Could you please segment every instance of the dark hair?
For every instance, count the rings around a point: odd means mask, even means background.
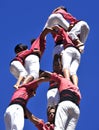
[[[27,49],[28,47],[28,46],[22,43],[20,43],[16,45],[14,49],[14,51],[16,54]]]
[[[56,113],[56,110],[57,106],[48,106],[47,111],[47,117],[49,114],[50,110],[54,109]]]
[[[48,121],[49,122],[52,124],[56,123],[55,122],[55,117],[57,106],[58,105],[54,106],[48,106],[47,111],[47,118],[48,118],[49,118],[50,112],[53,108],[55,111],[53,119],[51,121],[48,119],[47,119]]]
[[[55,8],[53,12],[55,12],[60,9],[62,9],[66,11],[67,13],[67,8],[63,6],[60,6],[56,8],[56,10]]]
[[[55,54],[53,61],[53,65],[54,67],[54,63],[55,61],[59,63],[61,62],[61,55],[57,54]]]

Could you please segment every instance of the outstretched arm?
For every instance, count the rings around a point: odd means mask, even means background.
[[[40,83],[41,84],[43,82],[48,82],[50,80],[49,77],[47,77],[41,76],[41,77],[30,82],[25,84],[20,85],[19,87],[30,87],[36,89]],[[35,85],[34,86],[34,84],[35,84]]]
[[[40,76],[41,77],[45,77],[46,81],[47,79],[50,80],[51,76],[52,73],[48,71],[45,71],[41,73]]]
[[[38,85],[43,82],[47,82],[51,79],[47,76],[42,76],[44,75],[40,76],[41,77],[37,79],[37,83]]]
[[[36,125],[40,123],[41,119],[40,119],[35,116],[26,108],[25,110],[25,114],[28,119],[35,125]]]

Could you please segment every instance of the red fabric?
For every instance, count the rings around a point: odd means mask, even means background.
[[[64,49],[69,46],[75,46],[71,39],[69,37],[65,30],[62,28],[60,26],[57,32],[58,33],[52,33],[52,35],[56,44],[57,44],[58,41],[62,41],[64,44]]]
[[[38,124],[35,126],[39,129],[37,130],[54,130],[54,125],[53,124],[49,124],[49,125],[43,122],[45,121],[41,120],[40,120]]]
[[[12,61],[14,60],[18,60],[19,61],[24,65],[24,61],[27,56],[31,54],[33,54],[34,50],[37,50],[41,52],[41,57],[42,55],[43,54],[46,47],[46,40],[41,38],[40,35],[33,43],[31,46],[30,50],[25,50],[19,53]]]
[[[19,61],[23,66],[24,64],[24,60],[21,58],[17,56],[9,63],[11,63],[13,61]]]
[[[11,101],[12,103],[15,99],[20,98],[25,100],[27,104],[28,99],[32,97],[32,94],[33,90],[36,90],[38,86],[36,81],[35,80],[33,81],[23,85],[15,91],[11,99]]]
[[[58,74],[54,73],[51,75],[51,80],[53,80],[57,82],[58,82],[59,86],[58,90],[59,88],[59,92],[62,92],[64,90],[71,90],[69,91],[76,92],[74,93],[78,96],[79,100],[80,103],[81,95],[79,88],[70,81],[63,77],[60,77]]]
[[[34,53],[33,52],[32,50],[25,50],[21,52],[16,56],[22,59],[24,61],[27,56]]]
[[[34,53],[33,52],[32,50],[25,50],[21,52],[11,61],[11,62],[15,60],[20,61],[18,62],[22,62],[20,63],[24,65],[24,61],[27,56]]]
[[[74,24],[78,22],[78,20],[69,13],[62,9],[60,9],[55,12],[52,13],[58,13],[62,14],[62,15],[66,20],[70,22],[70,24]]]
[[[58,83],[54,81],[50,81],[49,84],[50,84],[50,88],[57,87],[58,87]]]
[[[35,50],[35,49],[40,51],[41,53],[41,57],[42,55],[43,54],[46,47],[46,40],[41,38],[40,35],[33,43],[30,49],[33,51]]]

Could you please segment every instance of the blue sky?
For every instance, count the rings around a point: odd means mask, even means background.
[[[4,0],[0,0],[0,62],[1,60],[0,67],[0,72],[1,76],[0,81],[0,90],[1,88],[0,95],[0,130],[5,130],[4,119],[4,113],[9,103],[11,97],[14,90],[13,86],[16,81],[16,80],[11,74],[9,70],[9,65],[10,61],[15,55],[13,50],[16,44],[20,42],[26,43],[29,47],[30,45],[30,39],[35,38],[40,34],[48,17],[52,11],[52,10],[58,6],[63,5],[67,8],[69,12],[77,18],[80,19],[84,20],[89,24],[90,28],[90,32],[86,43],[85,50],[84,54],[82,54],[81,62],[78,71],[79,83],[79,87],[81,91],[82,95],[81,106],[80,104],[81,113],[77,126],[76,130],[99,130],[99,117],[98,119],[99,111],[99,85],[98,87],[99,75],[99,59],[98,61],[99,49],[98,41],[99,35],[99,29],[98,24],[99,26],[98,17],[99,17],[98,13],[99,11],[98,0],[62,0],[8,0],[10,1]],[[42,83],[39,87],[37,91],[37,95],[29,101],[28,106],[28,107],[34,114],[40,118],[44,119],[45,122],[46,120],[46,105],[47,101],[46,98],[46,94],[48,87],[49,83]],[[47,37],[47,46],[43,56],[41,60],[41,68],[47,70],[51,71],[52,69],[52,52],[54,44],[53,40],[50,34]],[[36,128],[29,120],[25,120],[25,123],[24,130],[36,130]]]

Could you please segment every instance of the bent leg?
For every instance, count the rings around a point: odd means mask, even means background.
[[[65,20],[61,14],[51,14],[48,19],[46,23],[44,28],[49,27],[51,27],[55,25],[59,25],[63,27],[64,29],[68,30],[69,25],[68,21]]]

